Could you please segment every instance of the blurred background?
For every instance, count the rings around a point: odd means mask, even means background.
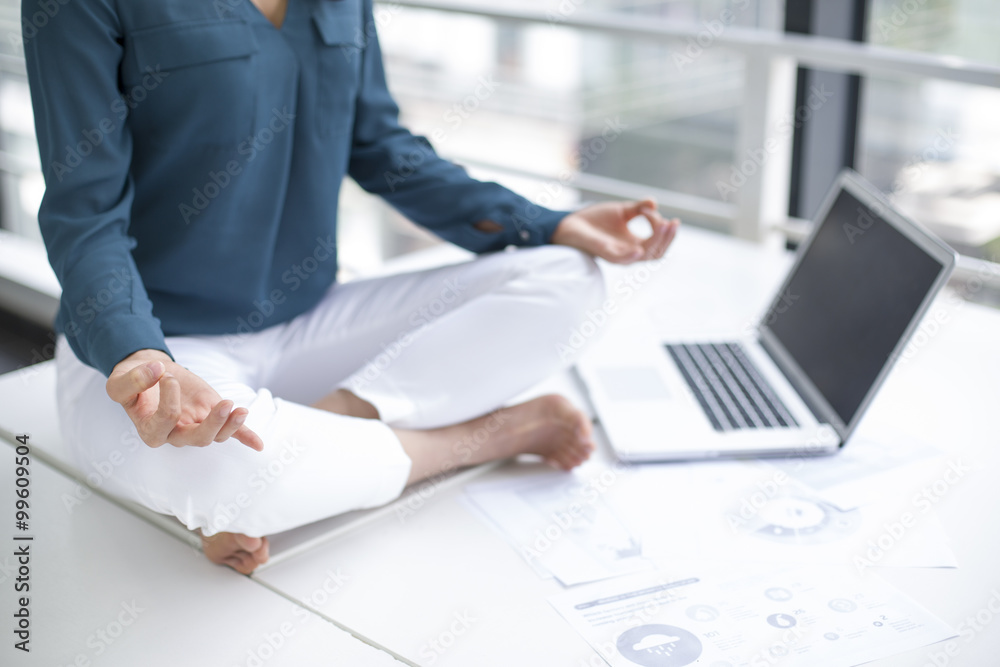
[[[408,126],[430,138],[440,153],[466,166],[477,177],[499,181],[544,206],[570,208],[598,199],[657,196],[665,213],[679,215],[685,222],[756,241],[778,238],[790,247],[802,239],[830,183],[843,166],[852,166],[885,191],[904,212],[933,229],[967,258],[956,281],[981,280],[984,285],[961,293],[994,304],[1000,254],[1000,39],[1000,6],[993,0],[577,0],[419,2],[377,2],[376,21],[391,84]],[[40,249],[36,214],[43,192],[22,55],[19,2],[1,0],[0,11],[0,372],[32,363],[50,354],[48,323],[55,288]],[[439,242],[349,182],[342,198],[339,238],[344,279],[373,271],[388,259]],[[781,147],[758,168],[746,162],[773,138]]]

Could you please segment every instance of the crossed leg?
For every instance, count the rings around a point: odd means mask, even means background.
[[[568,471],[586,461],[594,449],[589,420],[562,396],[547,395],[460,424],[429,430],[392,429],[412,463],[407,486],[458,467],[454,443],[468,442],[476,433],[490,433],[479,448],[463,448],[460,462],[463,467],[512,457],[522,454],[535,454],[554,467]],[[204,554],[214,563],[227,565],[244,574],[249,574],[269,558],[267,537],[256,538],[237,533],[222,532],[202,539]],[[344,389],[338,389],[312,406],[342,415],[365,418],[378,418],[378,411],[370,404]]]
[[[571,249],[550,247],[484,257],[472,262],[389,280],[347,284],[333,294],[334,300],[299,321],[284,333],[277,329],[271,349],[279,352],[274,364],[277,374],[263,381],[278,396],[331,413],[386,422],[411,464],[407,485],[453,469],[534,453],[553,466],[567,471],[585,461],[593,449],[590,422],[562,397],[550,395],[498,410],[495,406],[568,364],[555,352],[590,308],[596,307],[603,298],[603,282],[592,260]],[[208,559],[247,574],[268,559],[268,539],[231,532],[220,532],[202,541]],[[360,357],[372,359],[362,369],[318,392],[315,386],[353,372],[345,366]],[[438,315],[434,309],[446,301],[449,307]],[[352,335],[349,344],[336,336]],[[338,350],[335,355],[314,350]],[[474,440],[474,448],[460,445]]]

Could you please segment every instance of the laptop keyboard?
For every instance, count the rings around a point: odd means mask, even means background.
[[[768,428],[798,426],[796,422],[770,385],[749,358],[741,345],[737,343],[683,344],[665,346],[715,429],[721,431],[751,428]]]

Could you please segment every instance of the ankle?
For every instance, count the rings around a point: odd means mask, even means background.
[[[348,390],[341,388],[324,397],[311,406],[337,414],[360,418],[377,420],[380,416],[377,410],[373,405],[357,396]]]

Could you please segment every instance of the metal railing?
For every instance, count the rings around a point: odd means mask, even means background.
[[[775,229],[793,240],[800,239],[808,232],[809,222],[787,216],[789,194],[792,136],[779,130],[779,123],[794,113],[796,67],[803,66],[866,76],[929,79],[1000,88],[1000,66],[949,56],[906,51],[862,43],[791,34],[726,25],[721,16],[715,23],[685,24],[648,16],[579,9],[564,13],[535,8],[508,8],[451,0],[385,0],[385,5],[475,16],[518,25],[551,25],[664,44],[687,44],[711,36],[707,48],[724,48],[745,57],[746,95],[739,111],[738,134],[735,153],[736,161],[766,145],[773,147],[768,161],[747,178],[730,203],[579,172],[567,186],[611,197],[626,198],[653,195],[673,214],[693,216],[708,225],[746,239],[759,240]],[[1000,288],[1000,270],[984,271],[982,261],[964,257],[957,274],[974,273]],[[552,175],[477,160],[480,166],[542,181],[553,180]]]
[[[768,143],[776,146],[766,164],[748,176],[731,203],[581,172],[564,185],[603,196],[628,199],[653,195],[673,214],[696,218],[707,226],[745,238],[759,240],[774,229],[794,240],[808,232],[808,222],[787,217],[792,137],[778,131],[778,124],[794,111],[795,70],[798,65],[863,75],[933,79],[1000,88],[1000,67],[949,56],[917,53],[858,43],[744,28],[717,22],[709,32],[708,23],[683,24],[647,16],[583,10],[560,13],[533,8],[509,8],[457,1],[423,0],[378,0],[384,5],[476,16],[510,24],[560,26],[633,40],[648,40],[658,44],[683,44],[710,35],[709,48],[725,48],[745,58],[745,86],[749,92],[739,110],[737,160]],[[958,273],[974,276],[995,287],[1000,287],[1000,266],[964,257]],[[551,174],[493,164],[484,159],[474,161],[485,168],[542,181],[556,180]],[[23,59],[0,53],[0,75],[24,77]],[[0,171],[23,173],[27,166],[13,155],[0,155]]]

